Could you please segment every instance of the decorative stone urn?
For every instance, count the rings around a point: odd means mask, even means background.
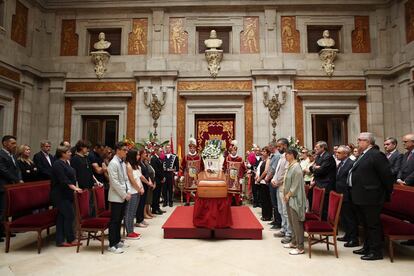
[[[210,38],[204,41],[205,45],[208,49],[205,52],[206,59],[208,63],[208,69],[210,73],[213,78],[216,78],[221,67],[220,68],[220,63],[223,57],[223,50],[216,49],[222,46],[222,40],[217,38],[217,34],[215,30],[210,31]]]

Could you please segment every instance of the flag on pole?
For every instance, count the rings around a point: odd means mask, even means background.
[[[170,141],[171,153],[175,154],[173,153],[175,153],[174,150],[173,138],[172,133],[170,137]]]

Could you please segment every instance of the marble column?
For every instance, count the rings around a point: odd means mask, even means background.
[[[368,131],[373,133],[377,141],[377,143],[381,144],[384,138],[384,122],[383,91],[383,84],[381,78],[368,78],[367,81],[367,123]]]
[[[21,76],[24,88],[20,91],[18,107],[17,133],[19,144],[28,144],[32,146],[31,141],[32,113],[32,108],[33,94],[36,89],[36,83],[33,77],[32,77],[25,74]]]
[[[49,88],[49,107],[48,114],[49,112],[48,123],[49,127],[48,132],[48,138],[51,142],[54,147],[60,143],[63,139],[64,125],[64,110],[65,106],[64,95],[65,90],[64,87],[64,78],[51,78]]]

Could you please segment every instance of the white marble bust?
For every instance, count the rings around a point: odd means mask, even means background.
[[[330,38],[329,30],[324,30],[323,34],[323,38],[319,39],[317,42],[318,45],[323,48],[330,48],[335,46],[335,42],[334,39]]]
[[[111,46],[111,42],[105,40],[105,34],[102,32],[100,32],[98,37],[99,39],[99,41],[95,43],[94,44],[94,48],[99,51],[103,51],[107,49]]]
[[[217,38],[217,34],[215,30],[211,30],[209,39],[205,40],[204,42],[206,47],[211,49],[215,49],[221,47],[222,43],[222,40]]]

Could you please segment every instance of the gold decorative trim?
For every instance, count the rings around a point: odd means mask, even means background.
[[[252,91],[252,81],[179,81],[177,85],[177,90],[180,91]]]
[[[133,19],[133,24],[132,31],[133,32],[129,33],[128,40],[128,54],[131,55],[146,55],[147,53],[148,37],[148,19],[144,18],[140,19]]]
[[[133,82],[66,82],[66,92],[131,92],[135,91],[136,84],[134,80]]]
[[[67,20],[62,20],[61,35],[61,44],[60,55],[63,56],[77,56],[78,54],[78,40],[79,38],[77,33],[76,35],[76,20],[74,19],[71,19]]]
[[[296,17],[294,16],[282,16],[281,19],[281,34],[282,52],[285,53],[300,53],[300,33],[296,28]]]
[[[370,37],[369,20],[369,16],[355,16],[354,20],[355,22],[355,28],[353,32],[352,30],[352,52],[355,53],[370,53],[371,51]]]
[[[11,39],[21,45],[21,46],[26,47],[27,40],[28,18],[28,8],[19,1],[16,1],[16,5],[15,14],[13,14],[12,19],[11,35]]]
[[[15,82],[20,82],[20,73],[13,71],[5,67],[1,66],[0,67],[0,75],[12,80],[17,81]]]
[[[66,141],[70,141],[71,135],[71,128],[72,110],[72,100],[68,98],[65,98],[64,115],[64,140]]]
[[[331,90],[366,90],[366,84],[365,80],[354,80],[351,79],[347,80],[294,80],[294,88],[298,90],[320,90],[324,91]]]
[[[304,145],[304,131],[303,112],[303,102],[302,98],[295,93],[294,103],[295,113],[295,135],[297,140],[299,140],[300,144]]]
[[[248,98],[247,96],[244,101],[245,105],[245,150],[250,149],[253,143],[253,98],[251,94]]]
[[[177,97],[177,125],[176,136],[178,140],[177,142],[179,146],[180,144],[181,146],[182,155],[183,157],[186,149],[186,144],[185,139],[186,135],[185,131],[186,117],[186,99],[178,94]]]

